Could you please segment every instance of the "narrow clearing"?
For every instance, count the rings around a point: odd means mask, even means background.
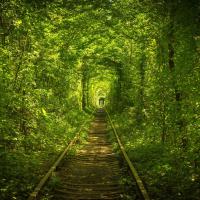
[[[87,143],[74,157],[67,159],[59,169],[57,173],[61,181],[61,183],[59,187],[55,189],[55,191],[53,199],[59,200],[66,199],[127,199],[123,185],[121,184],[123,175],[123,171],[120,167],[119,162],[117,158],[115,153],[113,152],[111,143],[108,142],[107,133],[106,113],[102,110],[99,110],[96,114],[94,121],[92,122]]]

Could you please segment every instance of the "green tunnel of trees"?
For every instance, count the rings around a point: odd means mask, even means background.
[[[174,199],[197,200],[200,196],[200,115],[200,3],[195,0],[84,0],[77,1],[69,0],[1,0],[0,5],[0,35],[1,39],[0,50],[0,199],[25,199],[38,181],[66,145],[72,139],[79,128],[84,121],[92,118],[91,111],[98,107],[100,98],[105,98],[105,104],[110,113],[127,152],[136,167],[148,190],[152,199]]]

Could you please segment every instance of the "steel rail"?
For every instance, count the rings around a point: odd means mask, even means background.
[[[146,189],[140,177],[139,176],[137,171],[133,165],[126,152],[124,148],[118,135],[113,123],[109,114],[107,110],[105,109],[106,112],[110,123],[112,127],[114,133],[118,143],[121,151],[123,155],[123,156],[127,163],[134,178],[140,191],[142,196],[144,200],[150,200],[150,198]]]
[[[81,127],[77,133],[76,134],[72,141],[69,143],[65,149],[60,155],[53,165],[40,181],[37,186],[36,186],[34,190],[30,195],[28,199],[29,200],[36,200],[37,196],[38,198],[39,193],[43,187],[52,175],[52,174],[56,169],[57,167],[60,163],[66,154],[67,152],[70,148],[77,140],[79,137],[79,136],[85,125],[88,121],[87,121],[82,125],[81,126]]]

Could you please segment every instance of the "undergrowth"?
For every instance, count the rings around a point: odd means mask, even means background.
[[[198,158],[199,156],[196,150],[198,147],[195,148],[195,149],[189,146],[186,148],[181,148],[180,146],[169,143],[163,143],[157,138],[152,138],[150,133],[146,132],[137,128],[130,116],[124,113],[121,116],[112,116],[116,128],[127,153],[133,164],[136,168],[148,191],[151,199],[156,200],[161,200],[159,199],[168,200],[199,200],[200,194],[200,176],[199,178],[200,170],[200,164]],[[119,151],[113,134],[110,140],[114,142],[114,147],[116,151]]]
[[[80,128],[84,121],[90,118],[88,115],[84,114],[76,113],[73,117],[74,120],[68,118],[72,115],[70,115],[59,117],[52,114],[45,118],[41,119],[40,123],[36,129],[28,135],[21,137],[17,137],[17,141],[10,141],[12,144],[12,148],[7,143],[1,144],[0,155],[0,200],[12,200],[16,199],[20,200],[27,199],[28,195],[33,191],[34,187],[55,161],[55,160],[64,149],[74,137]],[[85,134],[81,134],[80,140],[84,139],[87,136]],[[84,127],[88,127],[87,123]]]

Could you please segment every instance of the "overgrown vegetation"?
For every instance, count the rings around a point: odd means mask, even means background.
[[[129,154],[145,182],[152,198],[157,199],[198,199],[200,195],[199,159],[200,149],[199,141],[200,123],[199,117],[200,107],[200,31],[199,27],[200,17],[200,4],[194,0],[141,0],[103,0],[99,1],[83,0],[79,1],[65,0],[40,1],[36,0],[3,0],[0,4],[0,34],[1,38],[0,51],[0,185],[0,199],[26,199],[28,194],[44,172],[71,139],[85,119],[90,119],[89,115],[85,112],[98,106],[99,97],[105,98],[107,107],[114,119],[119,132]]]

